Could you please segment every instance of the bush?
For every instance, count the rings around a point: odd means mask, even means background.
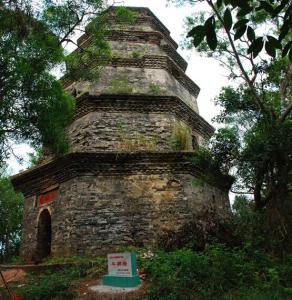
[[[149,89],[151,93],[152,94],[156,95],[160,93],[161,91],[161,89],[159,85],[153,82],[152,81],[149,85]]]
[[[170,145],[173,151],[190,151],[192,147],[191,146],[191,133],[190,128],[186,125],[180,122],[177,122],[174,127],[173,130],[173,132],[170,141]]]
[[[74,294],[70,288],[72,284],[72,281],[76,280],[86,275],[86,268],[82,267],[75,267],[73,268],[68,268],[68,269],[56,272],[57,271],[48,271],[44,272],[38,276],[28,275],[26,282],[24,286],[18,289],[17,294],[21,295],[26,300],[40,300],[63,299],[74,299]]]
[[[141,263],[150,279],[151,285],[148,295],[148,299],[173,300],[193,299],[200,300],[218,299],[235,300],[269,299],[274,300],[279,299],[283,300],[288,299],[292,299],[292,291],[290,287],[292,283],[292,270],[290,258],[287,258],[290,262],[273,260],[272,258],[260,251],[256,251],[252,254],[243,248],[231,249],[219,244],[214,244],[205,247],[204,251],[200,252],[196,252],[190,249],[183,249],[170,252],[159,251],[150,259],[142,259]]]
[[[25,300],[49,300],[74,299],[74,294],[73,289],[74,283],[80,279],[89,278],[97,278],[105,272],[106,263],[106,259],[102,257],[98,257],[93,260],[83,257],[68,257],[64,258],[59,258],[51,259],[46,262],[47,265],[58,263],[62,264],[63,263],[76,264],[76,266],[69,266],[65,269],[54,271],[45,271],[38,275],[32,274],[26,277],[25,285],[21,287],[17,290],[17,294],[23,296]]]

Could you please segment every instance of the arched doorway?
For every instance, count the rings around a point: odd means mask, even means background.
[[[37,259],[40,260],[50,255],[51,251],[51,216],[48,210],[46,209],[40,213],[38,224],[37,239]]]

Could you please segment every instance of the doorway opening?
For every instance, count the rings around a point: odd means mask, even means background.
[[[41,213],[39,217],[38,225],[37,238],[37,259],[41,261],[43,259],[49,256],[51,252],[51,216],[48,210],[46,209],[41,212]]]

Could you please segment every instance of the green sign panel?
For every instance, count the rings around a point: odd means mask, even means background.
[[[126,288],[130,288],[135,287],[141,284],[140,278],[137,273],[137,266],[136,253],[132,252],[125,253],[115,253],[107,255],[108,265],[108,275],[103,276],[102,280],[104,285],[116,287]]]

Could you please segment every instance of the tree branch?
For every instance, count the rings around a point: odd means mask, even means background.
[[[226,27],[224,23],[224,21],[211,0],[206,0],[206,1],[212,9],[216,15],[218,19],[224,28],[233,51],[237,63],[242,73],[244,78],[252,92],[258,105],[261,110],[267,112],[267,110],[261,100],[256,91],[252,81],[251,80],[248,75],[243,66],[235,46],[230,32]]]
[[[292,109],[292,101],[288,106],[286,110],[284,111],[280,117],[279,122],[282,123],[284,122],[287,116],[291,113]]]

